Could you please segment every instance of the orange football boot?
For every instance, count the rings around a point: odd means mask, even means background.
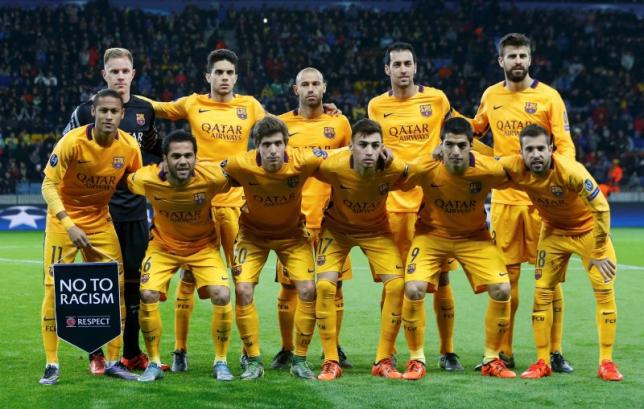
[[[619,371],[613,361],[609,360],[603,360],[600,365],[598,371],[598,375],[602,380],[609,381],[623,381],[623,375]]]
[[[371,374],[374,376],[378,376],[390,379],[402,379],[402,375],[395,367],[392,362],[391,358],[385,358],[380,361],[372,366]]]
[[[321,373],[317,376],[318,380],[327,381],[334,380],[342,376],[342,369],[339,364],[339,363],[335,361],[327,360],[323,364]]]
[[[406,371],[403,373],[402,378],[406,380],[418,380],[426,376],[426,366],[423,362],[416,360],[410,360],[407,367]]]
[[[515,378],[516,376],[515,372],[512,371],[507,368],[505,363],[499,358],[497,358],[484,364],[481,369],[481,374],[484,376],[488,376],[502,378]]]
[[[545,363],[544,359],[539,359],[536,363],[532,364],[528,369],[521,374],[521,378],[526,379],[541,379],[539,378],[550,376],[552,373],[551,367]]]

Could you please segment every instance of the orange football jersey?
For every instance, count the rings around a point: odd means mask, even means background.
[[[440,143],[440,133],[444,120],[451,114],[451,106],[445,94],[440,90],[428,86],[418,85],[418,92],[413,97],[406,99],[396,98],[391,91],[371,99],[368,106],[368,112],[369,118],[379,123],[382,127],[384,145],[392,150],[395,157],[399,158],[408,163],[412,163],[419,159],[431,157],[432,150]],[[419,187],[408,192],[395,191],[388,195],[387,210],[391,212],[418,212],[422,199],[422,191]]]
[[[297,110],[282,114],[278,117],[287,125],[289,132],[289,140],[288,145],[293,148],[317,148],[327,150],[334,149],[346,146],[350,143],[352,133],[350,123],[344,115],[335,116],[324,114],[316,118],[308,119],[300,115]],[[330,186],[314,178],[310,178],[305,182],[302,194],[302,210],[306,218],[307,228],[320,229],[324,207],[328,201],[331,191]]]
[[[87,233],[102,231],[110,221],[108,204],[119,182],[125,173],[135,171],[142,166],[141,152],[137,141],[129,134],[119,129],[117,135],[109,147],[104,147],[96,143],[92,133],[95,125],[91,124],[71,130],[58,141],[44,171],[45,175],[58,185],[58,190],[66,212],[75,225]],[[48,227],[62,232],[66,231],[55,216],[50,213],[48,219]]]

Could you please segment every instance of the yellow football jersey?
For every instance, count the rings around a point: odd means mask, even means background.
[[[118,183],[126,172],[134,172],[142,166],[142,159],[138,143],[131,135],[119,129],[116,137],[109,147],[103,147],[97,144],[92,134],[94,125],[90,124],[72,130],[62,137],[56,145],[44,171],[45,175],[58,185],[58,190],[66,212],[71,218],[75,225],[87,233],[102,231],[110,221],[108,205]],[[54,214],[48,215],[48,226],[57,231],[66,232]]]
[[[217,243],[217,237],[214,223],[211,218],[211,201],[215,194],[225,192],[230,188],[228,181],[217,163],[207,162],[200,162],[195,166],[193,179],[185,186],[175,188],[167,180],[165,175],[161,174],[158,165],[149,165],[128,176],[128,186],[131,191],[136,194],[144,195],[152,205],[154,213],[152,231],[153,241],[162,247],[166,251],[181,256],[185,256],[196,253],[212,243]]]
[[[469,166],[463,175],[454,175],[450,173],[442,162],[430,160],[410,167],[410,174],[405,186],[417,184],[423,189],[423,203],[416,226],[416,232],[423,233],[430,233],[441,237],[457,239],[480,237],[482,231],[487,231],[485,205],[486,197],[493,187],[500,187],[509,181],[502,167],[495,159],[472,151]]]
[[[321,162],[328,155],[326,151],[317,149],[295,149],[287,147],[285,153],[285,161],[281,169],[274,173],[268,173],[262,167],[259,152],[255,150],[229,157],[222,165],[225,171],[233,181],[239,184],[243,187],[246,202],[242,207],[240,219],[240,228],[244,228],[257,238],[282,239],[300,235],[305,221],[302,212],[302,191],[305,181],[318,167]]]
[[[571,137],[566,109],[562,98],[555,89],[534,79],[531,86],[521,92],[512,92],[505,87],[505,82],[498,83],[487,88],[482,97],[479,108],[475,117],[471,122],[476,136],[483,136],[489,129],[493,135],[494,154],[497,158],[520,153],[520,146],[519,135],[523,128],[532,124],[541,126],[551,134],[558,153],[562,154],[571,158],[575,159],[575,148]],[[493,191],[493,202],[513,205],[529,205],[530,201],[525,192],[513,189]]]
[[[174,120],[185,119],[189,122],[192,134],[196,138],[198,147],[197,156],[198,160],[218,162],[223,160],[230,156],[247,151],[250,132],[254,123],[265,116],[265,111],[259,102],[252,96],[236,95],[231,102],[224,103],[216,102],[210,98],[208,94],[194,94],[169,102],[150,101],[158,117]],[[243,204],[242,189],[231,189],[228,193],[217,195],[213,202],[213,206],[232,207],[238,207]]]
[[[287,125],[289,132],[289,146],[295,148],[317,148],[327,150],[339,148],[349,145],[352,133],[350,123],[344,115],[335,116],[324,114],[316,118],[308,119],[300,116],[297,109],[283,114],[278,117]],[[310,178],[305,182],[302,194],[302,210],[306,218],[307,228],[320,229],[324,207],[329,199],[331,191],[330,186],[314,178]]]
[[[321,164],[319,170],[315,173],[316,177],[331,185],[332,189],[331,199],[325,212],[324,224],[337,232],[349,234],[382,233],[390,231],[387,215],[386,201],[389,192],[397,189],[407,175],[407,166],[400,158],[395,158],[391,164],[383,170],[379,170],[372,176],[362,176],[354,169],[351,151],[347,150],[332,156]]]
[[[598,233],[598,240],[605,243],[610,224],[609,217],[609,205],[593,178],[582,164],[561,154],[556,153],[552,155],[551,170],[545,177],[535,176],[525,165],[522,157],[518,155],[502,158],[500,162],[514,185],[526,191],[533,204],[537,207],[546,229],[550,230],[552,234],[566,236],[574,236],[583,234],[595,229]],[[602,214],[601,219],[596,219],[597,214]]]
[[[421,158],[427,158],[431,156],[432,150],[440,143],[440,133],[444,120],[451,114],[451,106],[445,94],[441,91],[435,88],[419,85],[417,94],[411,98],[405,99],[396,98],[391,91],[371,99],[368,106],[368,114],[369,118],[379,123],[383,130],[383,139],[384,145],[391,149],[396,157],[408,163],[412,163]],[[393,192],[388,196],[387,210],[391,212],[418,212],[422,199],[422,192],[419,187],[408,192]]]

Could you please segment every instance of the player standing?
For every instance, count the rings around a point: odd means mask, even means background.
[[[45,385],[57,384],[59,376],[58,355],[58,338],[56,333],[54,292],[51,265],[55,263],[73,263],[79,248],[85,262],[92,262],[116,260],[121,265],[121,252],[117,235],[108,210],[108,204],[120,180],[126,171],[132,172],[140,168],[142,160],[140,150],[135,140],[127,133],[117,129],[124,115],[123,100],[118,92],[106,88],[95,95],[91,112],[95,119],[93,124],[80,127],[69,132],[57,143],[46,167],[42,190],[43,196],[48,206],[48,212],[44,248],[44,279],[45,289],[42,307],[42,333],[47,362],[45,372],[39,383]],[[121,334],[108,344],[107,367],[101,373],[91,372],[96,375],[108,375],[130,380],[138,378],[124,367],[119,360],[122,339]],[[123,299],[123,269],[119,267],[119,282],[122,326],[125,319]]]
[[[293,89],[299,100],[298,108],[279,116],[289,130],[289,146],[295,148],[317,148],[326,150],[338,148],[348,145],[351,138],[351,129],[348,119],[343,115],[330,115],[324,112],[323,97],[326,91],[326,83],[322,74],[319,70],[310,67],[302,70],[297,74]],[[290,279],[288,273],[278,261],[277,270],[277,280],[281,285],[280,293],[277,301],[279,322],[283,347],[272,360],[271,368],[289,368],[293,349],[293,325],[297,299],[297,292]],[[331,190],[330,186],[311,177],[305,182],[302,194],[302,211],[306,218],[306,226],[311,236],[314,246],[317,244],[324,208],[329,199]],[[335,300],[337,319],[337,335],[339,336],[344,309],[344,301],[341,289],[341,281],[339,281]],[[338,341],[338,351],[341,367],[352,367]],[[350,279],[352,274],[349,258],[342,271],[340,279]]]
[[[139,284],[140,280],[140,268],[149,238],[149,230],[145,197],[131,194],[126,187],[118,185],[110,203],[110,212],[122,251],[125,286],[124,291],[124,301],[126,310],[123,334],[123,352],[122,363],[129,369],[145,369],[149,360],[142,352],[139,345],[139,332],[138,311],[140,300]],[[120,129],[132,135],[138,142],[142,150],[144,164],[160,161],[154,111],[150,103],[143,99],[131,94],[131,84],[136,72],[133,66],[133,57],[129,50],[122,48],[110,48],[105,51],[103,59],[104,68],[101,72],[108,88],[114,90],[120,94],[124,102],[125,114],[119,125]],[[89,100],[81,104],[73,111],[70,121],[63,132],[65,134],[80,126],[93,123],[94,119],[91,112],[93,101]],[[104,370],[105,360],[102,349],[90,355],[90,366],[92,373],[99,374]]]
[[[510,289],[507,271],[499,251],[493,244],[487,227],[484,207],[486,198],[492,188],[507,182],[507,178],[501,165],[494,159],[471,151],[473,136],[471,125],[463,118],[451,118],[445,122],[441,136],[441,148],[443,163],[431,160],[411,167],[409,179],[406,184],[422,186],[423,192],[423,204],[416,227],[412,248],[406,261],[405,292],[402,314],[403,325],[410,352],[410,360],[403,378],[410,380],[421,379],[426,373],[424,349],[425,319],[424,297],[427,291],[434,291],[439,285],[441,267],[448,258],[455,258],[463,267],[476,293],[487,290],[490,298],[485,316],[485,345],[482,375],[505,378],[513,378],[517,375],[508,369],[499,357],[501,342],[508,325],[510,312]]]
[[[158,165],[147,166],[128,176],[128,186],[133,193],[145,195],[152,204],[154,212],[152,235],[142,266],[140,319],[146,345],[151,361],[139,381],[153,381],[162,377],[163,373],[160,367],[161,316],[159,308],[160,293],[165,292],[174,273],[181,267],[185,266],[190,269],[196,280],[196,286],[208,293],[213,306],[211,325],[211,334],[215,348],[214,377],[221,381],[234,380],[227,363],[227,353],[232,327],[232,312],[226,267],[221,259],[215,228],[210,216],[211,208],[210,203],[215,194],[227,191],[230,187],[218,164],[205,162],[195,165],[197,148],[195,137],[184,131],[175,131],[165,137],[163,143],[163,155],[168,173],[161,172]]]
[[[530,76],[531,53],[530,40],[523,34],[509,33],[498,42],[498,63],[504,72],[505,80],[487,88],[482,97],[478,111],[472,123],[476,136],[483,136],[489,129],[492,133],[495,158],[520,153],[518,136],[522,129],[531,124],[537,124],[545,128],[553,137],[557,152],[574,160],[575,150],[570,134],[566,108],[558,92],[554,89]],[[492,223],[492,236],[504,257],[509,274],[512,291],[511,302],[511,325],[502,346],[502,357],[510,368],[514,367],[512,340],[515,313],[519,304],[519,280],[521,264],[525,262],[534,263],[541,221],[536,209],[525,192],[514,189],[493,190],[491,215]],[[557,286],[553,304],[552,348],[551,365],[556,372],[573,372],[572,368],[562,355],[563,296],[561,286]]]
[[[439,144],[441,128],[444,120],[450,116],[452,109],[446,95],[436,88],[415,84],[414,79],[417,69],[417,60],[412,44],[396,42],[389,46],[385,53],[384,62],[385,74],[390,77],[391,90],[370,100],[368,107],[369,118],[379,123],[383,130],[384,145],[391,149],[396,157],[410,163],[420,158],[429,156],[434,148]],[[450,371],[463,369],[453,348],[454,302],[447,272],[457,267],[455,263],[446,262],[442,269],[444,273],[441,277],[441,284],[434,295],[434,307],[440,339],[440,355],[439,364],[442,368]],[[422,198],[422,189],[418,187],[408,192],[395,191],[390,193],[387,202],[387,211],[389,215],[389,221],[396,245],[403,260],[406,260],[414,234],[414,227]]]
[[[520,135],[521,154],[501,159],[503,167],[514,184],[525,190],[544,222],[538,241],[535,275],[536,280],[532,320],[538,359],[521,377],[535,379],[550,375],[552,367],[548,364],[552,349],[551,336],[553,321],[553,303],[556,296],[556,287],[564,281],[569,260],[572,254],[579,255],[588,274],[596,301],[596,317],[599,341],[599,365],[598,376],[605,381],[621,381],[623,377],[612,360],[612,351],[616,334],[617,312],[614,289],[617,262],[615,252],[609,235],[610,225],[610,208],[596,182],[584,166],[565,155],[553,151],[553,142],[550,130],[536,125],[530,125],[523,129]]]
[[[249,137],[253,124],[265,115],[263,107],[254,97],[234,94],[234,87],[238,78],[237,68],[238,58],[234,52],[226,49],[218,49],[210,53],[207,60],[205,79],[210,85],[210,94],[193,94],[171,102],[150,101],[158,117],[174,120],[186,119],[197,141],[198,149],[198,160],[219,162],[235,154],[247,151],[249,143]],[[229,192],[216,195],[212,202],[212,215],[228,266],[232,265],[233,249],[239,226],[240,209],[243,203],[241,188],[233,188]],[[194,307],[194,295],[195,283],[193,277],[187,272],[177,288],[175,310],[175,347],[172,371],[183,371],[187,370],[187,339],[190,315]]]

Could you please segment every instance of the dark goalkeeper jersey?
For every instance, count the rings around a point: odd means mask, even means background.
[[[124,117],[120,124],[119,128],[133,136],[138,142],[141,149],[144,164],[157,163],[161,161],[161,143],[157,139],[157,131],[155,127],[155,112],[150,103],[132,94],[129,101],[124,105],[125,109]],[[110,214],[115,222],[121,222],[147,220],[146,201],[143,196],[133,194],[125,186],[119,185],[116,190],[109,204]],[[75,128],[94,122],[94,118],[91,114],[92,99],[79,105],[72,114],[69,122],[62,133],[65,134]]]

